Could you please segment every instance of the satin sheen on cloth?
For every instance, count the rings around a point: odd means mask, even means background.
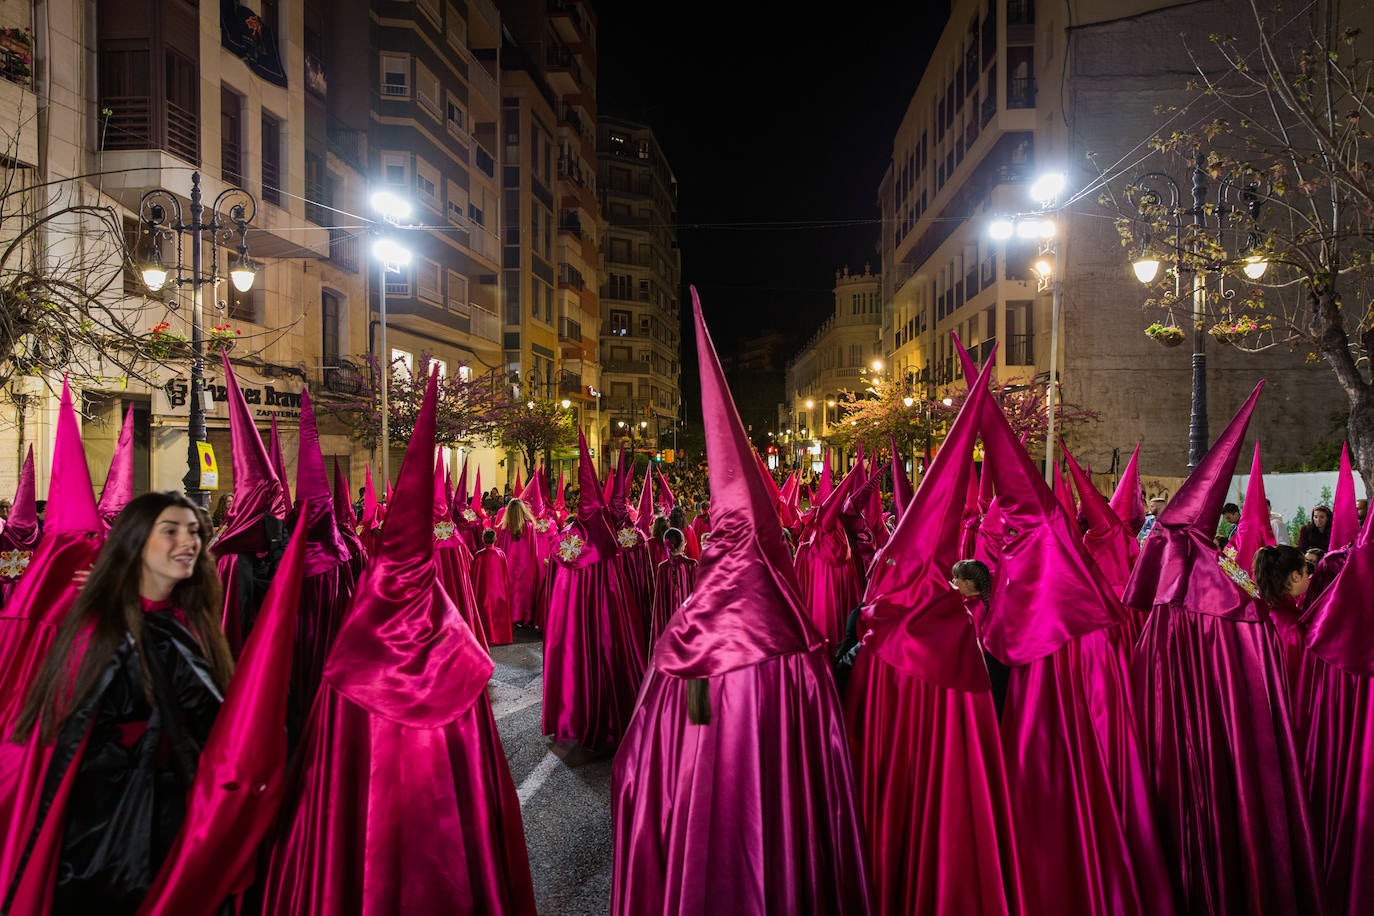
[[[613,811],[614,861],[611,913],[699,916],[706,914],[842,914],[870,912],[861,827],[854,808],[847,746],[828,663],[820,652],[779,655],[709,679],[713,722],[699,726],[688,723],[685,680],[654,669],[647,675],[635,719],[615,758]]]
[[[1261,389],[1262,381],[1160,515],[1144,544],[1124,595],[1128,606],[1150,613],[1132,662],[1133,689],[1167,857],[1185,911],[1194,913],[1307,914],[1324,912],[1323,890],[1294,736],[1281,644],[1265,610],[1221,569],[1213,537],[1248,422]]]
[[[667,627],[669,621],[691,594],[695,584],[698,563],[681,553],[667,558],[656,567],[649,635],[650,652],[658,638]]]
[[[495,667],[437,578],[433,532],[434,438],[438,372],[432,373],[378,547],[361,581],[328,660],[287,793],[265,885],[263,911],[271,914],[396,916],[413,913],[534,913],[534,901],[518,801],[485,688]]]
[[[478,552],[473,558],[472,575],[476,597],[476,604],[491,645],[505,645],[514,641],[511,611],[510,583],[505,552],[493,545]]]

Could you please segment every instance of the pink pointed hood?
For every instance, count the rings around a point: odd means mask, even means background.
[[[574,568],[583,568],[598,562],[614,559],[619,550],[608,508],[602,497],[603,490],[583,431],[579,429],[578,507],[576,516],[569,521],[561,537],[564,542],[573,534],[582,541],[581,549],[567,557],[557,554],[554,562]]]
[[[439,581],[433,536],[416,537],[416,532],[432,532],[437,391],[437,370],[429,378],[423,403],[407,448],[378,548],[325,663],[324,680],[348,699],[374,714],[404,727],[428,729],[442,727],[464,715],[483,691],[495,667]]]
[[[64,376],[57,426],[44,527],[44,536],[61,531],[76,532],[102,532],[107,528],[98,513],[80,434],[80,429],[68,381]]]
[[[1239,522],[1223,552],[1248,579],[1253,568],[1253,557],[1262,546],[1274,546],[1277,542],[1267,507],[1268,503],[1263,480],[1263,473],[1260,455],[1260,443],[1255,441],[1251,468],[1247,486],[1247,491]]]
[[[36,546],[39,539],[36,509],[36,482],[33,449],[31,444],[21,470],[19,480],[9,517],[0,533],[0,545],[6,549],[31,550]]]
[[[871,631],[864,645],[902,674],[944,687],[970,692],[990,690],[986,665],[978,647],[969,614],[960,595],[949,583],[951,568],[959,557],[960,518],[972,472],[971,458],[984,401],[982,397],[967,397],[950,428],[945,443],[933,459],[886,546],[874,557],[863,598],[862,619]],[[972,392],[981,393],[986,389],[987,372],[973,380]]]
[[[547,517],[549,510],[541,484],[542,469],[535,473],[525,485],[522,491],[517,494],[526,505],[532,515],[536,519]]]
[[[651,461],[646,467],[638,502],[638,516],[636,520],[636,527],[646,540],[651,538],[654,519],[653,488],[654,467]]]
[[[336,521],[340,528],[344,530],[346,537],[348,532],[357,533],[358,521],[353,509],[353,503],[349,483],[336,457],[333,464],[333,505]]]
[[[367,531],[374,531],[380,529],[382,525],[382,518],[381,507],[377,497],[372,475],[370,464],[365,466],[365,476],[363,506],[363,513],[360,523],[362,528]]]
[[[139,913],[196,913],[208,911],[214,903],[246,891],[254,882],[257,847],[271,828],[285,793],[288,751],[286,732],[287,698],[291,685],[292,655],[305,566],[307,529],[302,524],[296,528],[279,563],[198,762],[194,780],[187,795],[185,816],[174,842],[141,905]],[[312,505],[303,505],[305,518],[318,513]]]
[[[451,517],[456,522],[460,520],[463,510],[467,508],[469,501],[467,486],[468,459],[465,454],[458,480],[453,492],[451,502]]]
[[[1162,605],[1239,620],[1258,620],[1251,596],[1229,577],[1220,565],[1213,538],[1248,425],[1265,382],[1260,382],[1199,464],[1160,513],[1142,549],[1123,597],[1126,605],[1145,614]]]
[[[832,466],[832,453],[828,448],[825,452],[821,476],[818,488],[813,497],[813,506],[824,502],[830,495],[834,488]]]
[[[1374,605],[1369,596],[1374,593],[1374,538],[1371,534],[1374,513],[1368,513],[1354,545],[1345,550],[1345,561],[1332,583],[1318,595],[1303,615],[1306,651],[1334,666],[1359,678],[1374,678]]]
[[[518,496],[523,490],[524,485],[522,480],[521,471],[519,465],[517,464],[514,481],[511,492]]]
[[[217,557],[233,553],[261,553],[269,547],[262,520],[268,516],[285,521],[287,508],[282,488],[227,356],[222,354],[222,359],[229,411],[231,439],[230,460],[233,470],[234,498],[222,527],[211,546]]]
[[[339,532],[335,517],[330,483],[325,468],[313,406],[307,388],[302,388],[301,398],[295,514],[297,525],[302,518],[309,529],[305,576],[315,576],[347,561],[350,556],[347,543]]]
[[[1111,509],[1106,497],[1093,486],[1090,477],[1079,465],[1061,440],[1060,446],[1069,469],[1071,479],[1078,492],[1082,515],[1088,527],[1081,538],[1086,551],[1092,557],[1103,577],[1117,595],[1123,590],[1139,552],[1139,546],[1133,532],[1129,532]]]
[[[98,513],[108,527],[133,496],[134,455],[133,450],[133,408],[132,403],[127,409],[106,478],[97,507]]]
[[[1063,474],[1062,466],[1059,461],[1054,461],[1052,468],[1053,493],[1068,518],[1075,521],[1078,516],[1078,509],[1075,503],[1073,493]]]
[[[557,485],[557,491],[554,495],[553,500],[553,508],[557,516],[560,523],[566,517],[565,482],[564,474],[561,468],[560,469]]]
[[[1359,522],[1356,504],[1355,485],[1348,443],[1343,443],[1342,448],[1339,473],[1333,501],[1329,548],[1333,550],[1353,544],[1359,532]]]
[[[1139,469],[1139,455],[1142,444],[1138,443],[1133,452],[1110,500],[1110,505],[1117,516],[1131,532],[1138,533],[1145,524],[1145,510],[1141,496],[1141,487]]]
[[[661,514],[669,515],[675,506],[675,497],[666,479],[662,473],[661,469],[655,469],[657,483],[656,488],[656,498]]]
[[[631,525],[629,490],[629,478],[631,471],[632,459],[627,460],[626,453],[622,451],[620,461],[613,475],[611,498],[608,503],[608,510],[616,528],[620,529]]]
[[[276,417],[274,414],[270,421],[270,442],[269,449],[273,470],[281,486],[284,505],[288,506],[292,505],[292,500],[287,469]]]
[[[894,510],[898,523],[912,499],[913,494],[911,484],[906,474],[903,462],[896,445],[894,437],[890,437],[891,463],[893,482]]]
[[[712,504],[712,535],[699,560],[695,589],[657,641],[651,664],[666,675],[691,678],[713,677],[783,655],[820,650],[823,640],[810,623],[796,579],[793,562],[754,451],[733,402],[713,344],[705,324],[697,291],[693,286],[692,294]]]
[[[622,442],[615,465],[609,469],[607,478],[602,483],[602,488],[601,492],[603,501],[607,506],[611,505],[615,483],[619,476],[625,461],[626,445]]]
[[[488,515],[482,504],[482,500],[484,495],[482,487],[481,476],[481,471],[478,467],[475,472],[474,489],[469,502],[469,507],[476,515],[478,520],[485,525]]]
[[[1004,536],[993,580],[992,596],[983,629],[983,641],[993,656],[1012,667],[1028,664],[1052,654],[1071,640],[1129,620],[1115,592],[1102,580],[1082,544],[1076,521],[1063,512],[1062,507],[1010,427],[1003,412],[984,389],[980,423],[985,454],[990,458],[989,470],[994,476]]]
[[[436,448],[433,458],[435,466],[433,489],[431,529],[446,522],[451,523],[451,500],[446,483],[446,477],[442,449]]]

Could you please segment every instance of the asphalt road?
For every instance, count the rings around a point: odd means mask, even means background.
[[[534,633],[517,629],[514,644],[491,647],[496,669],[488,688],[511,773],[519,794],[538,912],[550,916],[604,916],[610,909],[611,855],[610,789],[612,757],[555,747],[541,732],[542,644]]]

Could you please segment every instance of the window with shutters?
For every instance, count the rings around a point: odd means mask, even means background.
[[[243,97],[228,87],[221,86],[221,175],[224,181],[231,184],[239,185],[244,182],[243,167]]]
[[[383,97],[396,99],[408,99],[411,93],[410,86],[410,57],[406,55],[384,53],[380,55],[381,77],[380,93]]]
[[[284,177],[281,165],[281,121],[264,109],[262,116],[261,139],[262,201],[280,206],[282,202],[282,188]]]

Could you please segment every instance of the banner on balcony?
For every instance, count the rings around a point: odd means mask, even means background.
[[[278,86],[287,87],[287,79],[278,48],[279,34],[278,23],[265,21],[261,15],[249,6],[236,0],[220,0],[220,11],[222,46],[241,58],[256,75]]]

